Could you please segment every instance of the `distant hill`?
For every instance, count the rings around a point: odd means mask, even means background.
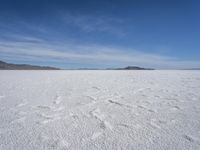
[[[200,70],[200,68],[189,68],[187,69],[181,69],[184,70]]]
[[[110,68],[107,70],[153,70],[155,69],[149,68],[144,68],[136,66],[128,66],[124,68]]]
[[[1,61],[0,62],[0,70],[59,70],[59,68],[57,68],[46,66],[38,66],[34,65],[22,64],[12,64]]]

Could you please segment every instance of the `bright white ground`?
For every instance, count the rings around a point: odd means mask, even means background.
[[[200,71],[0,71],[0,150],[48,150],[55,149],[59,150],[66,149],[86,149],[90,150],[94,149],[115,150],[113,149],[168,150],[195,150],[200,149]]]

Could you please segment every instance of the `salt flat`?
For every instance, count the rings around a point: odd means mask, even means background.
[[[72,149],[86,149],[90,150],[95,149],[112,150],[116,149],[157,150],[195,150],[200,149],[200,71],[158,71],[153,71],[0,71],[0,150],[9,150],[13,149],[18,150],[48,150],[55,149],[59,150]]]

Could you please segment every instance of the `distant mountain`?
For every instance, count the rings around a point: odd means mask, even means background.
[[[127,70],[153,70],[155,69],[149,68],[145,68],[134,66],[129,66],[122,69]]]
[[[188,69],[181,69],[184,70],[200,70],[200,68],[190,68]]]
[[[1,61],[0,62],[0,70],[59,70],[59,68],[50,67],[48,66],[39,66],[24,64],[12,64]]]
[[[124,68],[108,68],[108,70],[153,70],[155,69],[149,68],[144,68],[136,66],[128,66]]]

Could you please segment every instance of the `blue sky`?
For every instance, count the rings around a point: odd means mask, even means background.
[[[83,68],[81,67],[94,68],[121,67],[130,65],[165,69],[186,68],[193,68],[200,67],[200,2],[196,0],[106,0],[53,0],[0,0],[0,60],[6,61],[12,63],[25,63],[39,65],[46,65],[64,68]]]

